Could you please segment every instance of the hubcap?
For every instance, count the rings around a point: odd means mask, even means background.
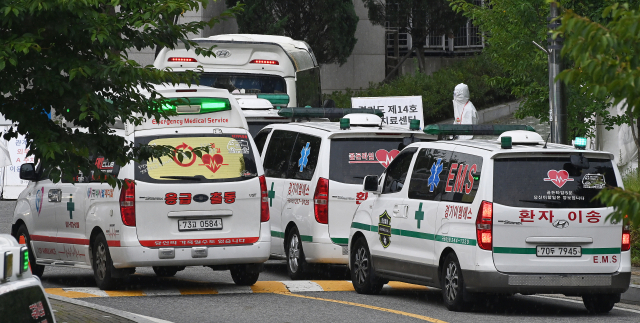
[[[97,272],[98,277],[101,281],[102,280],[106,277],[106,269],[107,271],[106,264],[106,249],[104,245],[105,244],[99,243],[97,247],[95,257],[95,261]]]
[[[290,240],[290,243],[288,255],[288,261],[291,272],[295,273],[296,272],[298,271],[299,265],[300,250],[299,249],[299,239],[297,234],[293,234]]]
[[[456,265],[454,262],[450,262],[446,268],[445,283],[445,290],[448,301],[453,302],[457,295],[459,282],[458,281],[458,270]]]
[[[368,277],[368,273],[369,261],[367,252],[364,247],[360,247],[357,251],[355,255],[354,267],[355,277],[358,284],[361,285],[365,283]]]

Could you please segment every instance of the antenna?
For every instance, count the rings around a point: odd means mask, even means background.
[[[551,134],[550,132],[545,142],[545,145],[542,147],[545,149],[547,148],[547,144]]]

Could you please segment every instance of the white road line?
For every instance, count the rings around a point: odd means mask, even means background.
[[[555,297],[536,295],[526,295],[528,296],[553,300],[559,300],[573,303],[583,305],[583,303],[584,302],[571,299],[560,297]],[[625,308],[617,306],[614,306],[614,309],[619,310],[636,313],[640,314],[640,311],[632,309]]]
[[[78,292],[90,294],[101,297],[109,297],[109,296],[105,291],[101,290],[97,287],[79,287],[75,288],[63,288],[64,291],[69,292]]]
[[[321,286],[314,282],[310,281],[282,281],[282,282],[287,288],[291,292],[311,292],[324,291],[324,290]]]
[[[240,294],[251,293],[253,292],[250,286],[246,286],[226,285],[221,285],[219,286],[215,286],[216,291],[217,290],[218,294]]]

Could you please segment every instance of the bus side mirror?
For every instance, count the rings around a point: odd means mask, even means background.
[[[37,176],[35,168],[35,164],[31,163],[26,163],[21,165],[20,170],[19,176],[21,180],[37,181]]]
[[[379,177],[376,175],[366,175],[364,179],[363,186],[363,190],[366,192],[379,193],[379,184],[378,186]]]

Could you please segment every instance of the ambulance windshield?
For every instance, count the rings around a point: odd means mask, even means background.
[[[226,89],[231,93],[232,93],[236,90],[241,93],[251,94],[266,93],[287,93],[285,81],[283,77],[272,75],[244,74],[220,73],[203,73],[200,77],[200,85]]]
[[[597,159],[589,158],[589,169],[579,169],[572,165],[569,157],[553,158],[536,158],[513,158],[495,159],[494,164],[494,202],[505,206],[535,208],[596,208],[605,207],[598,200],[592,201],[593,197],[604,187],[616,187],[617,183],[612,162],[607,159]]]
[[[399,154],[398,146],[402,142],[402,138],[344,138],[344,139],[331,139],[330,168],[329,175],[330,179],[338,182],[349,184],[362,184],[365,176],[370,175],[381,175],[389,164]]]

